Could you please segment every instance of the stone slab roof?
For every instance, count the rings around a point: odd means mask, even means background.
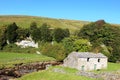
[[[87,52],[72,52],[72,56],[73,55],[79,58],[108,58],[106,56],[101,53],[97,53]]]

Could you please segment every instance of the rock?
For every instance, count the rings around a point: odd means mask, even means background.
[[[51,62],[52,61],[49,62],[38,62],[34,63],[26,64],[23,65],[23,63],[17,64],[16,63],[14,68],[4,68],[0,70],[0,80],[3,80],[8,79],[6,80],[10,79],[7,77],[6,79],[6,76],[13,77],[15,78],[20,77],[25,74],[37,71],[41,70],[45,70],[47,66],[48,69],[49,65],[58,65],[61,63],[53,61]],[[3,78],[5,79],[1,79],[1,75],[5,76]],[[61,71],[62,73],[62,70]]]
[[[14,71],[14,77],[21,77],[22,76],[19,71]]]
[[[42,54],[38,51],[36,51],[37,54]]]
[[[62,73],[66,73],[67,72],[63,69],[58,68],[54,68],[53,71],[54,72]]]

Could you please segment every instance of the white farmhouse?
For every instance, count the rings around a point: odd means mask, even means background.
[[[86,71],[94,70],[103,69],[107,68],[107,57],[101,53],[97,53],[97,54],[89,52],[73,52],[69,54],[67,58],[64,59],[64,64],[63,65],[67,67],[75,68],[79,70]]]

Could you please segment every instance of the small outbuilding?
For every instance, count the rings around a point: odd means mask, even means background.
[[[85,71],[96,70],[103,69],[107,68],[107,60],[108,58],[104,55],[102,53],[98,53],[86,52],[73,52],[69,54],[68,57],[67,56],[64,60],[64,64],[63,65],[67,67],[75,68],[79,70]]]
[[[28,38],[19,42],[14,43],[22,48],[31,47],[38,48],[38,43],[35,43],[35,41],[33,41],[31,37],[26,37]]]

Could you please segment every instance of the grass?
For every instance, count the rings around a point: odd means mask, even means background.
[[[108,62],[108,66],[107,69],[103,69],[99,71],[92,71],[96,73],[106,72],[110,72],[114,71],[115,72],[119,70],[120,70],[120,63],[112,63]]]
[[[36,72],[35,72],[25,75],[22,77],[16,80],[103,80],[101,79],[96,79],[87,77],[81,76],[76,75],[76,74],[78,71],[78,70],[70,68],[59,66],[53,66],[55,67],[51,67],[47,70]],[[104,70],[99,71],[99,72],[104,72],[109,71],[110,72],[120,70],[120,64],[118,63],[110,63],[109,61],[108,66],[108,68]],[[65,73],[58,72],[54,72],[54,69],[57,69],[65,71]],[[94,71],[94,72],[98,72],[98,71]]]
[[[108,63],[108,69],[107,67],[106,71],[115,71],[120,70],[120,63]]]
[[[89,80],[87,79],[91,80],[95,80],[96,79],[87,78],[85,77],[72,75],[66,74],[57,73],[53,72],[45,71],[40,71],[42,72],[38,72],[30,74],[24,76],[20,79],[18,80]]]
[[[54,28],[59,28],[57,27],[63,28],[67,28],[71,30],[69,31],[74,31],[80,28],[85,24],[88,24],[90,22],[84,21],[70,20],[61,19],[57,19],[42,17],[28,16],[0,16],[0,26],[11,24],[11,23],[16,22],[16,24],[20,27],[24,28],[28,28],[30,26],[31,22],[35,22],[39,25],[37,26],[41,26],[43,23],[47,23],[49,25]]]
[[[59,66],[55,66],[57,67],[53,67],[47,70],[36,72],[25,75],[17,80],[101,80],[99,79],[95,79],[82,76],[75,75],[76,72],[78,72],[76,69],[66,68]],[[68,73],[63,73],[55,72],[52,70],[57,68],[65,70],[65,72],[66,72]]]
[[[52,61],[56,59],[49,57],[42,55],[36,54],[32,54],[18,53],[13,53],[7,52],[9,53],[5,52],[0,52],[0,68],[7,67],[13,67],[15,63],[16,64],[23,63],[25,64],[33,62],[47,61]]]
[[[71,34],[77,30],[82,28],[83,26],[84,25],[90,23],[89,21],[85,21],[75,20],[59,19],[51,18],[43,17],[31,16],[17,15],[4,15],[2,16],[1,14],[0,19],[0,27],[4,25],[6,25],[10,24],[14,22],[16,22],[16,24],[20,27],[25,28],[29,28],[29,27],[32,22],[36,22],[38,26],[38,27],[42,25],[43,23],[47,23],[49,25],[53,28],[64,28],[62,29],[67,28],[70,30]],[[120,26],[120,24],[111,24],[113,25]]]

